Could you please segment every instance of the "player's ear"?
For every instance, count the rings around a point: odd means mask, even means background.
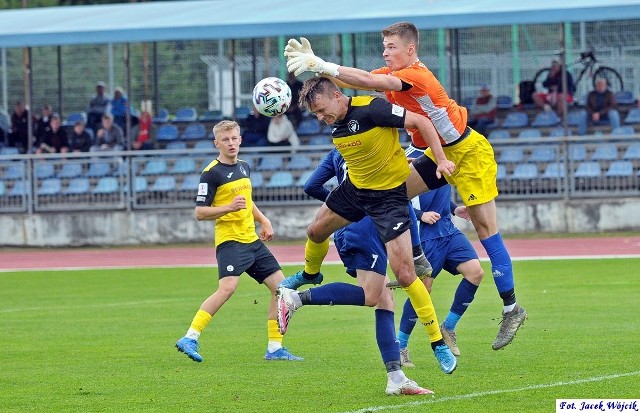
[[[239,140],[238,145],[241,145],[242,143],[242,137],[243,136],[239,135]]]

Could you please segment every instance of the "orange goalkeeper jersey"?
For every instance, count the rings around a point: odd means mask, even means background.
[[[388,74],[396,77],[412,86],[408,91],[386,91],[387,100],[401,106],[410,111],[427,116],[433,123],[443,144],[453,142],[461,136],[467,125],[467,109],[458,105],[454,100],[449,98],[444,88],[430,70],[422,62],[418,61],[408,67],[395,71],[387,67],[377,69],[370,72],[376,74]],[[429,146],[416,129],[407,129],[411,135],[413,144],[418,147],[424,147]]]

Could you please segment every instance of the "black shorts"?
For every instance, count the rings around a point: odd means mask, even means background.
[[[347,175],[346,179],[330,193],[325,202],[328,208],[337,214],[352,222],[357,222],[366,216],[370,217],[375,225],[381,238],[384,243],[394,239],[408,229],[411,224],[408,211],[408,201],[406,187],[404,183],[395,188],[387,190],[380,190],[358,189],[352,184]]]
[[[423,153],[416,159],[411,163],[416,170],[430,191],[442,187],[448,183],[444,177],[444,174],[441,178],[437,178],[436,174],[437,166],[435,162],[430,158]]]
[[[270,251],[261,240],[257,240],[249,244],[233,241],[227,241],[220,244],[216,249],[216,254],[218,265],[219,278],[230,276],[238,276],[245,272],[259,283],[263,283],[266,278],[281,269],[280,265]]]

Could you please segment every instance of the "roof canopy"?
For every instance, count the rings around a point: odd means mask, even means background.
[[[16,9],[0,11],[0,47],[29,47],[53,45],[116,43],[177,40],[247,38],[286,35],[301,35],[366,32],[377,32],[385,26],[398,21],[411,21],[421,29],[444,28],[461,28],[478,26],[639,19],[640,15],[640,0],[539,0],[528,2],[509,0],[413,0],[387,1],[355,0],[270,0],[191,0],[80,6]]]

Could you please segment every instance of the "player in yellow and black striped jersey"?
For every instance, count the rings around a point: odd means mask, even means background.
[[[232,296],[237,287],[240,275],[245,272],[256,281],[267,286],[271,293],[271,300],[267,316],[268,346],[264,359],[269,360],[303,360],[287,351],[282,345],[283,336],[279,331],[276,319],[276,292],[278,284],[284,279],[280,266],[272,254],[262,241],[272,240],[274,233],[271,223],[253,203],[249,164],[237,158],[241,140],[239,124],[232,121],[222,121],[213,128],[215,146],[220,152],[219,156],[203,169],[196,198],[195,217],[199,220],[215,221],[215,243],[219,277],[218,289],[201,304],[185,336],[177,341],[176,348],[198,363],[203,360],[198,351],[198,340],[202,332],[222,305]],[[260,235],[256,233],[255,221],[260,223]]]

